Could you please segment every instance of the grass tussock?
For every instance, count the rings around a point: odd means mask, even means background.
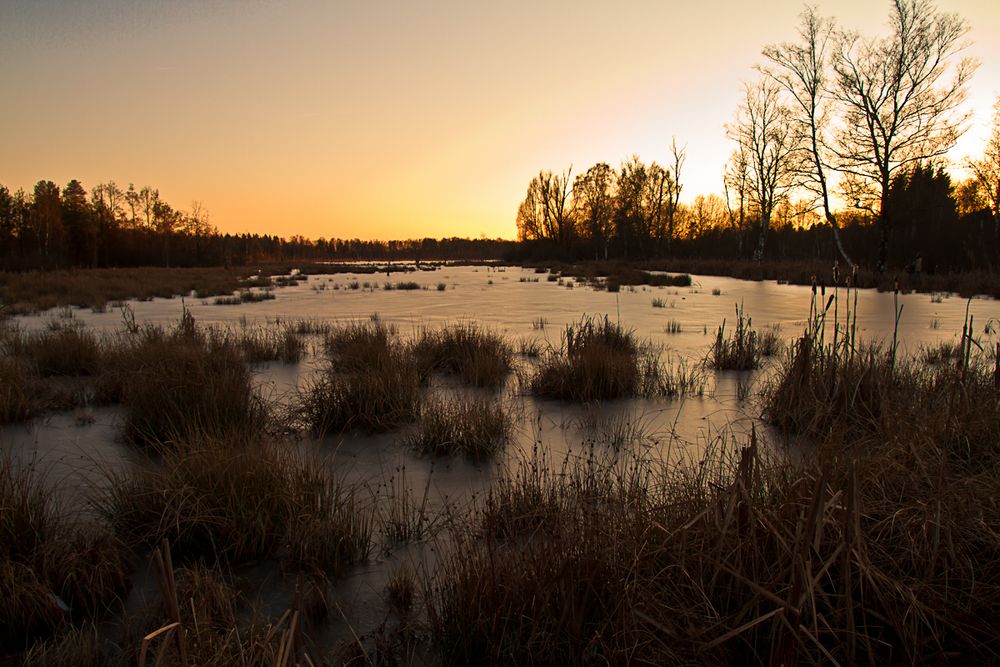
[[[513,350],[511,345],[502,335],[470,323],[464,323],[448,326],[438,330],[423,330],[415,345],[414,352],[421,364],[431,372],[440,372],[459,376],[465,382],[480,387],[498,388],[503,384],[512,368]]]
[[[633,396],[669,395],[680,393],[686,383],[673,382],[679,377],[664,375],[668,369],[660,362],[658,351],[638,340],[633,332],[605,318],[584,317],[581,322],[565,327],[561,348],[542,356],[534,373],[528,380],[529,391],[538,397],[581,402],[608,400]]]
[[[43,476],[33,468],[22,466],[7,456],[0,456],[0,600],[0,647],[7,649],[22,646],[34,639],[49,637],[59,628],[80,620],[95,618],[128,589],[125,558],[120,545],[106,529],[96,523],[73,519],[69,511],[55,502]]]
[[[298,410],[300,422],[319,435],[356,429],[373,432],[389,430],[414,420],[419,413],[422,385],[425,375],[411,348],[399,339],[395,329],[375,319],[369,322],[349,325],[333,331],[326,338],[328,365],[299,395]]]
[[[93,332],[79,327],[63,326],[56,326],[41,330],[28,332],[19,332],[10,336],[5,345],[8,354],[22,358],[42,377],[63,376],[84,376],[95,375],[100,371],[105,354],[105,343]]]
[[[40,379],[30,366],[22,360],[4,355],[0,359],[0,423],[8,423],[28,420],[41,412],[45,406],[43,398],[45,389]]]
[[[259,290],[245,289],[241,289],[237,293],[230,295],[216,297],[213,301],[213,305],[239,305],[249,303],[256,303],[276,299],[274,292],[268,289]],[[286,285],[281,285],[274,283],[279,286],[288,286]]]
[[[755,331],[752,327],[752,318],[745,315],[742,305],[736,305],[736,327],[731,333],[727,333],[725,319],[718,330],[713,346],[710,351],[709,362],[712,367],[719,370],[750,370],[760,368],[762,357],[773,356],[780,349],[781,343],[780,337],[775,329],[769,329],[763,332]]]
[[[871,447],[915,446],[916,442],[928,442],[956,460],[972,464],[982,456],[993,456],[1000,441],[1000,373],[996,359],[978,351],[970,336],[964,335],[957,351],[920,358],[899,357],[892,346],[823,344],[812,334],[799,339],[765,395],[765,417],[784,431],[819,441],[843,441]]]
[[[125,543],[134,549],[146,550],[168,539],[173,557],[183,563],[205,562],[232,565],[275,557],[290,566],[339,572],[345,565],[366,558],[371,527],[367,511],[356,502],[353,490],[340,483],[324,465],[302,460],[275,444],[256,442],[221,442],[205,439],[164,453],[160,461],[147,463],[127,472],[107,471],[107,488],[96,497],[95,506]]]
[[[261,327],[242,327],[236,330],[211,329],[206,332],[209,338],[209,346],[216,349],[232,347],[238,350],[245,361],[250,364],[257,364],[272,361],[280,361],[286,363],[294,363],[300,361],[305,351],[305,345],[294,326],[274,327]]]
[[[422,453],[437,456],[459,454],[475,459],[485,459],[493,456],[502,450],[509,440],[513,425],[509,408],[501,401],[486,397],[453,397],[434,400],[424,405],[414,431],[403,439],[405,445]]]
[[[540,397],[584,402],[611,399],[635,395],[640,385],[639,347],[633,332],[613,323],[606,318],[584,318],[579,323],[567,326],[563,334],[562,348],[542,358],[536,373],[530,380],[530,391]]]
[[[135,444],[157,446],[199,436],[252,438],[269,425],[266,407],[254,390],[242,351],[230,340],[207,334],[196,326],[190,315],[186,314],[174,331],[148,330],[140,334],[131,351],[121,390],[126,411],[124,429],[126,439]]]

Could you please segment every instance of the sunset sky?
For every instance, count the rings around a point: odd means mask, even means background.
[[[220,230],[317,237],[406,238],[429,236],[514,237],[516,210],[530,178],[542,168],[583,170],[599,160],[616,166],[633,152],[646,161],[666,161],[672,134],[688,146],[683,199],[720,190],[721,169],[731,149],[722,126],[733,117],[742,81],[752,79],[764,44],[793,39],[802,2],[559,2],[382,1],[346,2],[98,1],[4,0],[0,5],[0,184],[28,189],[42,177],[63,184],[76,177],[87,187],[106,180],[158,187],[163,198],[182,210],[201,200]],[[955,161],[981,150],[1000,82],[1000,1],[960,0],[938,4],[970,21],[972,47],[965,52],[983,62],[970,85],[971,128],[951,156]],[[867,34],[886,31],[889,2],[820,2],[819,11]]]

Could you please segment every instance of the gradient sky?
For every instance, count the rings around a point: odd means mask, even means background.
[[[88,187],[105,180],[158,187],[165,200],[186,211],[194,199],[204,203],[219,230],[322,237],[399,238],[458,236],[514,237],[514,216],[530,178],[542,168],[583,170],[601,160],[616,166],[633,153],[648,161],[667,161],[672,134],[688,146],[683,199],[720,190],[721,168],[731,150],[722,126],[733,117],[743,81],[751,79],[763,44],[794,39],[800,1],[747,2],[475,2],[467,0],[338,2],[98,1],[3,0],[0,4],[0,184],[28,189],[42,177],[62,184],[75,177]],[[971,129],[953,153],[955,161],[981,150],[1000,85],[1000,1],[953,0],[938,7],[961,14],[972,25],[970,54],[983,62],[970,87]],[[819,3],[819,11],[866,33],[884,32],[890,3],[864,0]]]

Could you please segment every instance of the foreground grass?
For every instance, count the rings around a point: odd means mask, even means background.
[[[310,567],[333,572],[367,556],[372,522],[350,488],[340,484],[327,467],[298,458],[292,452],[267,441],[220,440],[205,435],[173,449],[129,472],[109,471],[107,489],[96,498],[97,509],[125,543],[138,550],[149,549],[168,539],[175,559],[184,562],[206,561],[210,563],[238,564],[277,556],[294,567]]]
[[[55,502],[42,474],[31,467],[17,464],[6,454],[0,457],[0,601],[0,649],[6,651],[24,646],[36,638],[48,636],[57,629],[72,622],[95,617],[127,590],[129,584],[124,552],[119,542],[102,526],[94,522],[70,520],[69,511]]]
[[[799,430],[825,436],[800,464],[769,458],[754,437],[740,450],[721,448],[686,464],[671,465],[626,454],[610,456],[599,448],[557,465],[538,455],[509,468],[456,530],[454,549],[425,584],[430,626],[447,663],[674,663],[730,664],[994,662],[1000,649],[1000,628],[993,610],[1000,600],[1000,512],[995,501],[1000,470],[1000,386],[994,383],[995,368],[981,368],[977,378],[970,366],[965,376],[914,385],[909,373],[871,393],[850,382],[864,373],[842,375],[843,395],[857,397],[853,403],[795,393],[796,416],[816,406],[818,418],[788,422]],[[775,395],[783,396],[801,367],[801,356],[795,356],[784,370]],[[906,411],[945,407],[954,404],[936,427]],[[871,371],[886,363],[885,355],[869,353],[859,362]],[[788,404],[778,400],[769,406],[772,419]],[[880,413],[896,432],[879,431]],[[942,391],[953,381],[968,393]],[[837,386],[818,380],[813,388]]]

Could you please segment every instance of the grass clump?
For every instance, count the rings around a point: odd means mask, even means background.
[[[233,565],[275,557],[290,565],[338,571],[347,564],[367,557],[370,526],[354,500],[353,491],[336,481],[325,467],[303,461],[271,442],[217,441],[205,438],[165,452],[158,463],[151,461],[130,471],[107,471],[108,483],[94,504],[126,544],[137,550],[149,549],[168,539],[174,559],[186,563],[205,562]]]
[[[9,354],[19,356],[32,365],[38,374],[44,377],[61,376],[87,376],[96,374],[100,371],[104,356],[102,341],[91,331],[77,327],[57,325],[44,330],[29,332],[19,332],[9,338],[7,346]]]
[[[385,283],[384,288],[386,290],[400,290],[404,291],[421,290],[421,285],[414,281],[399,281],[394,284],[390,283]]]
[[[276,296],[273,291],[267,289],[261,290],[241,289],[236,294],[227,296],[218,296],[213,301],[213,305],[239,305],[247,303],[255,303],[270,300],[274,300]]]
[[[281,327],[245,327],[232,331],[213,329],[208,332],[211,347],[216,348],[231,346],[236,348],[247,363],[256,364],[272,361],[281,361],[285,363],[294,363],[300,361],[304,353],[305,347],[304,343],[297,333],[297,329],[294,325]]]
[[[725,330],[726,321],[719,328],[710,355],[710,365],[719,370],[750,370],[760,368],[761,357],[774,355],[780,346],[780,338],[773,328],[762,334],[753,330],[751,317],[745,315],[742,305],[736,305],[736,327],[730,336]]]
[[[268,426],[268,416],[264,404],[254,391],[249,371],[244,363],[240,349],[227,338],[212,337],[198,328],[188,313],[173,331],[150,330],[140,333],[130,353],[129,367],[122,382],[122,396],[126,411],[124,426],[126,439],[135,444],[157,446],[185,439],[194,435],[221,437],[232,435],[254,437]]]
[[[421,364],[430,371],[457,375],[464,381],[475,386],[494,388],[501,386],[512,369],[513,348],[502,335],[469,323],[448,326],[436,331],[424,330],[413,349]]]
[[[512,420],[509,410],[499,401],[485,397],[457,398],[432,400],[423,407],[414,432],[404,439],[404,444],[422,453],[438,456],[443,455],[462,454],[474,459],[483,459],[493,456],[503,449],[509,439],[512,428]]]
[[[971,354],[968,339],[957,354],[953,350],[940,359],[899,357],[891,346],[867,345],[862,346],[822,345],[816,337],[808,334],[800,338],[765,395],[765,417],[783,431],[820,441],[851,440],[859,446],[880,447],[912,446],[921,441],[930,449],[939,449],[953,459],[972,465],[980,456],[994,457],[1000,439],[1000,385],[996,362],[983,354]]]
[[[24,360],[6,356],[0,357],[0,423],[10,423],[31,419],[44,409],[44,387],[40,379],[34,371]]]
[[[655,393],[660,368],[655,351],[642,347],[633,332],[605,318],[584,317],[579,323],[567,326],[564,331],[561,349],[552,351],[541,359],[535,374],[528,380],[531,393],[539,397],[582,402],[613,399]]]
[[[377,320],[366,323],[352,324],[331,332],[326,339],[328,366],[299,394],[299,413],[301,421],[314,432],[320,435],[354,429],[373,432],[393,429],[416,418],[420,407],[420,388],[425,376],[411,349],[399,340],[394,329]]]
[[[67,510],[56,503],[43,477],[32,467],[21,466],[8,456],[0,456],[0,601],[0,647],[7,649],[23,646],[35,639],[48,637],[64,624],[95,617],[128,589],[125,560],[119,544],[103,526],[90,522],[73,520]]]

